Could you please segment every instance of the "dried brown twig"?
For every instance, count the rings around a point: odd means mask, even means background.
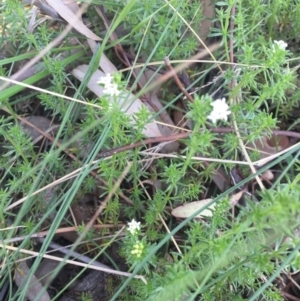
[[[165,64],[169,70],[171,72],[172,72],[173,77],[176,83],[179,88],[187,98],[189,101],[193,103],[194,101],[193,97],[189,94],[180,80],[177,74],[172,66],[168,57],[165,57]]]

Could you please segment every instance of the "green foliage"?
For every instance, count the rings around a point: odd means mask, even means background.
[[[248,166],[235,166],[241,178],[248,178],[228,191],[219,191],[217,175],[230,186],[229,171],[234,167],[225,160],[244,160],[239,140],[235,132],[218,134],[212,131],[212,125],[207,119],[217,92],[225,98],[230,108],[231,114],[227,123],[219,121],[214,127],[224,127],[234,120],[238,127],[244,144],[261,141],[263,137],[270,137],[276,127],[296,129],[300,121],[294,118],[299,107],[298,74],[300,7],[298,2],[289,0],[259,1],[239,1],[227,0],[215,3],[216,15],[210,37],[221,40],[221,46],[214,54],[218,60],[230,62],[229,38],[233,39],[234,68],[225,67],[217,76],[220,81],[207,82],[207,76],[219,66],[211,62],[188,70],[194,86],[201,87],[198,94],[193,94],[194,101],[177,109],[176,102],[180,94],[170,83],[166,84],[158,95],[166,101],[166,110],[170,113],[171,108],[182,112],[190,128],[189,137],[181,140],[178,152],[145,161],[145,155],[139,152],[149,146],[145,145],[119,152],[118,148],[144,139],[144,126],[155,118],[146,106],[130,117],[119,105],[118,101],[111,103],[107,95],[97,99],[83,85],[77,90],[78,83],[69,75],[70,64],[75,61],[79,64],[91,60],[87,55],[60,59],[61,49],[51,49],[40,63],[40,77],[34,77],[33,83],[51,73],[51,80],[46,80],[43,88],[56,93],[69,94],[84,100],[86,104],[76,104],[60,97],[40,92],[21,92],[14,87],[1,91],[0,102],[12,112],[12,107],[33,96],[61,127],[57,135],[60,146],[50,143],[44,147],[32,144],[32,140],[16,119],[4,117],[0,119],[1,166],[0,209],[1,241],[17,235],[27,235],[19,248],[31,247],[30,235],[49,228],[48,242],[41,248],[41,254],[45,253],[47,245],[60,225],[75,226],[67,214],[71,206],[87,194],[92,195],[97,206],[114,190],[126,167],[131,164],[130,170],[98,218],[99,223],[123,224],[133,219],[141,221],[142,227],[134,236],[126,230],[125,236],[118,236],[118,249],[131,272],[145,276],[147,285],[136,279],[126,279],[112,300],[118,299],[125,287],[130,289],[128,300],[244,300],[261,293],[265,300],[282,300],[279,289],[271,280],[282,270],[299,270],[300,262],[298,251],[300,243],[295,231],[299,225],[299,161],[293,153],[278,159],[276,169],[282,171],[274,186],[261,192],[254,191],[251,198],[243,195],[243,205],[238,205],[233,213],[230,204],[231,193],[236,193],[239,185],[244,188],[256,187]],[[121,17],[126,34],[119,38],[123,45],[154,60],[160,60],[167,55],[174,59],[187,59],[198,50],[198,41],[187,29],[179,14],[196,32],[203,17],[198,1],[176,0],[168,1],[135,1],[129,13],[124,16],[118,14],[128,3],[115,0],[103,3],[107,13]],[[58,35],[46,22],[30,34],[26,29],[28,25],[27,11],[15,1],[6,1],[2,5],[3,32],[1,42],[10,43],[12,54],[0,62],[0,74],[8,76],[13,72],[14,65],[29,58],[43,49]],[[181,221],[172,217],[171,210],[179,205],[211,197],[217,204],[213,216],[202,220],[190,218]],[[126,82],[119,72],[113,79],[122,92],[135,88],[130,79]],[[8,260],[4,271],[9,271],[20,256],[16,253],[10,255],[3,249],[0,256]],[[101,235],[95,230],[89,230],[85,238],[91,244]],[[51,190],[37,191],[59,179],[65,179]],[[236,9],[233,33],[229,29],[233,4]],[[22,197],[24,201],[14,210],[5,210]],[[255,150],[249,154],[252,160],[261,159],[259,151]],[[111,156],[104,158],[97,156],[112,149],[117,149]],[[284,40],[288,45],[287,49],[281,48],[274,40]],[[78,234],[85,232],[86,225],[82,222],[78,227]],[[86,15],[96,18],[92,5]],[[108,44],[106,50],[110,57],[115,56]],[[90,300],[89,293],[81,296],[81,300]],[[210,93],[203,93],[205,85],[210,86]],[[34,263],[31,274],[39,263],[40,257]],[[103,251],[98,244],[95,252],[99,254]],[[264,166],[257,173],[262,173],[269,168]],[[162,223],[162,218],[170,230],[171,235]],[[108,245],[113,243],[113,239],[105,241]],[[101,233],[111,234],[108,228]],[[63,178],[74,171],[71,178]],[[21,56],[33,51],[31,56]],[[70,160],[70,153],[77,158]],[[46,222],[52,216],[52,223]],[[175,240],[181,251],[174,245]]]
[[[250,290],[258,289],[259,285],[257,277],[264,275],[268,277],[273,274],[277,261],[285,258],[288,245],[284,244],[276,251],[268,246],[283,234],[287,235],[292,239],[297,239],[292,231],[298,223],[299,205],[299,196],[300,188],[293,189],[287,184],[275,191],[270,190],[263,193],[261,202],[255,205],[249,202],[248,206],[242,209],[238,220],[232,222],[224,217],[224,212],[228,211],[228,200],[225,200],[218,205],[209,226],[205,223],[194,222],[190,223],[186,232],[186,238],[183,248],[184,255],[173,255],[175,262],[168,264],[164,263],[164,270],[157,274],[152,274],[160,288],[155,292],[151,290],[152,296],[147,300],[167,300],[172,299],[176,300],[185,294],[189,295],[191,290],[203,295],[203,300],[214,300],[217,296],[218,300],[243,300],[242,295],[246,296]],[[267,290],[264,294],[267,299],[281,300],[279,291]],[[287,203],[287,196],[290,201]],[[187,267],[193,268],[190,271]],[[210,276],[206,277],[208,272]]]
[[[136,51],[141,46],[141,50],[149,56],[154,47],[156,51],[152,58],[155,60],[160,60],[166,56],[170,56],[172,59],[187,58],[195,52],[199,44],[194,37],[189,34],[185,34],[185,25],[179,15],[182,15],[192,28],[196,30],[203,17],[198,3],[193,1],[181,0],[172,0],[168,2],[176,9],[176,13],[167,3],[154,0],[144,0],[140,1],[136,1],[130,12],[124,19],[124,30],[130,32],[129,36],[123,42],[126,46],[128,43],[134,45]],[[123,1],[114,0],[112,4],[106,2],[106,7],[112,12],[116,13],[127,4]],[[167,29],[167,35],[164,35],[164,40],[157,44],[158,37]]]
[[[82,292],[81,299],[79,300],[84,301],[93,301],[93,298],[91,294],[87,292],[83,293]]]

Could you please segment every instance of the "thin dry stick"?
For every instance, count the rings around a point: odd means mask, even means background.
[[[63,262],[86,268],[87,267],[92,269],[101,271],[122,276],[131,277],[132,275],[131,273],[123,272],[116,270],[108,269],[97,266],[89,265],[72,260],[70,260],[50,255],[46,254],[43,254],[43,258],[47,258],[53,260],[61,262]],[[37,257],[42,255],[40,253],[24,249],[20,249],[16,247],[10,246],[0,243],[0,248],[2,248],[6,250],[9,250],[19,252],[25,254],[32,255]],[[137,275],[133,278],[140,279],[146,284],[148,284],[147,283],[146,279],[142,276],[141,275]],[[1,268],[5,267],[3,266],[5,265],[1,264]]]
[[[115,184],[112,189],[107,196],[104,201],[103,201],[94,215],[84,229],[78,238],[75,243],[75,245],[79,243],[86,235],[95,222],[98,217],[102,212],[106,206],[108,202],[111,198],[116,192],[123,180],[129,171],[132,165],[130,162],[127,166],[120,177]]]
[[[28,197],[28,195],[15,202],[9,206],[4,209],[4,212],[8,211],[21,204],[25,201],[30,197],[42,192],[59,184],[64,182],[77,176],[87,165],[84,166],[73,171],[59,179],[37,190],[30,195]]]
[[[92,164],[97,164],[103,159],[109,159],[112,155],[138,147],[145,145],[161,142],[174,141],[181,139],[187,138],[190,133],[188,132],[164,137],[155,137],[131,144],[120,147],[107,151],[100,153],[99,156],[101,159],[93,161]],[[4,209],[4,211],[10,210],[24,202],[28,197],[33,196],[47,189],[64,182],[72,178],[76,177],[78,173],[82,171],[88,165],[84,165],[61,178],[39,189],[34,192],[29,196],[24,197]],[[261,166],[292,149],[300,145],[298,143],[282,151],[268,157],[251,163],[257,166]],[[232,163],[245,165],[249,165],[249,162],[239,161],[225,160],[209,158],[199,157],[192,157],[196,160],[211,161],[211,162]],[[273,130],[273,135],[284,135],[300,139],[300,133],[289,131]],[[235,132],[233,128],[212,128],[211,131],[217,133],[228,133]],[[145,152],[140,152],[141,154],[154,156],[159,157],[178,157],[178,156],[167,154],[150,154],[144,151]],[[123,194],[120,191],[119,194],[128,204],[132,204],[131,200],[129,199]],[[102,180],[105,185],[106,181]]]
[[[4,245],[16,242],[23,241],[26,239],[30,238],[30,239],[34,238],[38,238],[45,237],[47,234],[48,236],[49,231],[43,231],[35,233],[34,233],[30,235],[21,236],[17,237],[12,237],[14,238],[4,240],[2,241]],[[57,234],[71,232],[78,232],[80,226],[78,227],[68,227],[56,229],[56,231],[54,231],[54,234]],[[124,227],[126,225],[124,224],[119,224],[115,225],[109,224],[103,224],[99,225],[95,225],[94,224],[93,229],[104,229],[120,227]],[[4,230],[6,229],[2,229],[0,230]]]
[[[191,57],[190,59],[180,60],[170,60],[171,63],[176,64],[184,63],[188,63],[188,66],[193,64],[196,63],[204,63],[213,64],[218,63],[216,64],[222,65],[246,67],[255,69],[264,67],[261,65],[251,65],[239,63],[234,63],[222,61],[218,61],[194,59]],[[132,69],[141,68],[146,64],[147,67],[155,66],[159,66],[164,64],[164,61],[154,61],[156,62],[140,63],[140,62],[130,68],[124,68],[119,70],[119,72],[124,72],[129,71]]]
[[[248,163],[251,170],[254,175],[257,171],[254,166],[250,158],[246,149],[239,130],[239,129],[234,116],[233,123],[234,129],[239,141],[239,144],[245,158]],[[235,11],[235,6],[234,4],[231,10],[230,29],[229,47],[230,55],[230,59],[231,63],[234,63],[233,42],[234,23]],[[264,190],[265,188],[259,176],[256,176],[255,178],[261,190]],[[234,78],[233,78],[231,82],[231,86],[232,90],[236,85],[236,82]],[[239,102],[239,98],[237,96],[236,101]],[[231,105],[233,101],[233,99],[232,98],[231,101]],[[232,68],[234,72],[234,67],[232,67]]]
[[[205,49],[209,54],[216,64],[217,61],[213,54],[212,53],[212,47],[207,47],[206,45],[199,36],[182,16],[178,13],[177,9],[173,6],[172,5],[168,0],[164,0],[171,8],[175,13],[186,25],[198,40]],[[218,67],[220,71],[222,74],[224,73],[222,69],[218,63]],[[191,60],[193,58],[192,56]]]
[[[275,154],[269,156],[260,160],[254,162],[252,163],[256,166],[261,166],[276,158],[285,153],[293,149],[295,149],[299,147],[300,146],[300,142],[298,142],[298,143],[291,146],[290,147],[283,150]]]
[[[254,166],[249,156],[242,139],[236,122],[237,121],[233,120],[233,124],[235,129],[235,132],[238,138],[240,147],[241,147],[243,154],[253,174],[255,174],[257,171]],[[261,189],[262,190],[266,189],[265,188],[259,176],[256,176],[255,178]]]
[[[249,165],[249,162],[242,161],[228,160],[214,158],[200,157],[196,156],[198,157],[193,156],[191,159],[199,161],[210,162],[217,162],[225,164],[232,164]],[[271,155],[266,158],[254,162],[250,162],[255,166],[261,166],[276,158],[285,153],[293,149],[295,149],[299,147],[300,143],[300,142],[296,144],[273,155]],[[178,155],[167,154],[163,153],[158,153],[160,154],[145,151],[141,151],[140,154],[148,156],[153,156],[157,158],[169,157],[170,158],[178,158]],[[186,156],[181,156],[181,158],[186,158]]]
[[[171,232],[165,222],[161,214],[158,214],[159,218],[162,223],[168,234]],[[182,255],[182,252],[177,243],[173,235],[172,234],[171,239],[176,248],[178,252],[178,253]],[[144,191],[146,194],[149,200],[151,200],[151,198],[148,192],[145,188],[142,182],[139,180],[140,185],[143,187]],[[199,285],[196,279],[194,278],[195,283],[199,288]],[[189,266],[187,267],[191,270]]]
[[[283,270],[283,272],[289,279],[298,289],[299,290],[300,290],[300,286],[299,285],[293,278],[290,274]]]
[[[91,264],[94,266],[110,269],[110,267],[106,265],[85,255],[83,255],[75,251],[70,249],[70,245],[69,247],[60,245],[56,243],[52,242],[49,244],[49,248],[52,249],[53,252],[56,251],[72,257],[75,259],[87,264]],[[38,240],[42,245],[45,241],[45,239],[43,238],[39,238]],[[124,228],[123,226],[122,230]]]
[[[145,188],[143,182],[142,182],[139,180],[140,185],[142,186],[144,191],[147,196],[149,201],[151,201],[151,198],[148,192]],[[181,255],[182,253],[178,245],[173,236],[171,236],[171,238],[177,250]],[[159,217],[165,228],[168,233],[170,233],[170,231],[168,227],[165,223],[160,213],[159,216]]]
[[[249,162],[231,160],[219,159],[215,158],[201,157],[193,156],[192,155],[191,160],[199,161],[212,162],[216,162],[226,164],[232,164],[249,165]],[[147,156],[151,156],[157,158],[177,158],[186,159],[187,157],[188,156],[180,155],[176,155],[164,153],[155,153],[144,151],[140,151],[139,154]]]
[[[215,43],[210,46],[210,50],[212,51],[203,50],[199,51],[196,55],[192,56],[189,60],[184,61],[183,63],[176,66],[172,72],[170,71],[167,72],[163,75],[156,81],[155,81],[150,85],[147,88],[147,90],[150,90],[157,86],[157,84],[160,84],[165,82],[172,77],[174,72],[177,73],[191,65],[193,62],[193,60],[196,60],[206,56],[208,52],[209,53],[219,48],[220,44],[221,43]]]
[[[44,132],[27,120],[18,115],[15,116],[22,122],[33,128],[42,135],[48,139],[52,142],[56,141],[55,140],[52,136]],[[105,185],[108,186],[107,182],[102,179],[99,179],[99,178],[96,172],[92,171],[91,170],[91,175],[96,179],[101,182]],[[128,204],[132,205],[132,201],[126,196],[121,192],[118,192],[119,196],[125,200]],[[66,150],[63,150],[71,159],[78,162],[79,161],[80,162],[73,154]],[[7,109],[8,108],[3,107],[1,109],[10,114],[12,113]],[[6,208],[5,211],[7,211],[9,207],[10,209],[16,206],[17,205],[13,204]],[[60,144],[57,140],[56,145],[58,147],[62,147],[61,142]],[[21,201],[18,201],[18,205],[20,202]]]
[[[38,91],[44,93],[54,96],[60,97],[61,98],[79,103],[85,105],[94,107],[100,109],[102,109],[102,107],[92,103],[88,103],[84,101],[79,100],[65,95],[50,91],[31,85],[15,80],[8,78],[7,78],[0,76],[0,80],[1,80],[15,84]],[[2,106],[1,109],[3,109]]]
[[[300,298],[298,298],[286,292],[282,291],[280,293],[285,297],[289,298],[291,300],[296,301],[300,301]]]
[[[31,67],[40,60],[43,56],[60,42],[61,42],[66,35],[72,30],[72,25],[68,24],[65,29],[61,32],[59,36],[56,37],[53,41],[49,43],[45,49],[41,50],[37,56],[36,56],[23,66],[23,68],[13,75],[13,76],[9,79],[14,80],[18,78],[29,68]],[[78,11],[76,14],[77,17],[80,17],[83,12],[85,11],[89,4],[90,3],[85,3]],[[0,91],[5,89],[9,84],[10,83],[6,82],[1,86],[0,87]]]
[[[194,101],[193,97],[187,92],[184,86],[181,82],[177,75],[177,74],[172,66],[168,57],[165,57],[165,64],[169,70],[171,72],[172,72],[173,77],[177,85],[187,98],[189,100],[193,103]]]
[[[128,67],[132,66],[131,65],[128,60],[128,59],[125,54],[125,52],[122,45],[119,43],[114,46],[115,52],[117,56],[123,64],[127,66]],[[111,26],[110,22],[106,16],[104,7],[101,5],[97,6],[96,4],[95,9],[96,11],[101,18],[107,31],[108,30],[109,30]],[[113,42],[119,41],[116,33],[115,32],[111,32],[110,39]],[[121,51],[121,55],[120,53]]]

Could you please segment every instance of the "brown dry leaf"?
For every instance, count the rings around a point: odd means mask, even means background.
[[[214,171],[213,177],[213,181],[217,186],[220,191],[223,192],[230,188],[229,182],[228,179],[228,174],[224,168],[220,167],[218,169]]]
[[[180,218],[187,218],[197,211],[202,208],[210,202],[213,200],[210,198],[185,204],[176,208],[172,210],[171,214],[175,217]],[[215,202],[195,217],[196,218],[201,218],[213,215],[213,211],[215,207]]]
[[[262,178],[266,180],[269,180],[270,181],[274,179],[274,175],[272,171],[271,170],[267,170],[261,174]]]
[[[290,142],[288,137],[287,136],[273,135],[269,140],[267,137],[263,137],[260,139],[258,139],[251,143],[247,144],[247,147],[250,147],[259,150],[261,158],[265,158],[269,156],[270,155],[278,153],[278,152],[287,148],[290,146]]]
[[[51,281],[53,274],[58,266],[59,266],[60,262],[46,258],[44,258],[40,264],[38,268],[35,273],[35,275],[42,285],[46,285],[49,286],[53,280]],[[51,255],[56,256],[61,256],[61,253],[57,252],[55,253],[51,253]]]
[[[74,14],[78,14],[77,13],[79,10],[79,6],[76,1],[72,0],[63,0],[64,5],[66,5]]]
[[[205,42],[210,31],[210,27],[212,27],[212,21],[215,16],[215,13],[213,1],[209,0],[202,0],[200,1],[201,3],[202,13],[204,17],[204,19],[200,24],[198,31],[199,36],[202,40],[205,44]]]
[[[191,202],[178,207],[172,210],[171,214],[175,217],[180,218],[187,218],[193,214],[197,211],[205,206],[212,201],[212,198],[208,198],[210,199],[206,199],[198,201]],[[214,215],[213,214],[213,212],[215,208],[215,203],[211,205],[195,217],[196,218],[201,218]],[[241,191],[235,194],[230,197],[230,202],[231,206],[235,206],[238,202],[242,196],[244,192],[244,190]]]
[[[29,116],[24,118],[36,127],[46,133],[52,132],[52,135],[55,135],[57,133],[59,125],[54,124],[48,119],[42,116]],[[28,125],[22,122],[20,124],[22,127],[29,135],[34,141],[40,139],[38,138],[43,137],[35,128]]]
[[[71,25],[79,32],[88,38],[94,40],[99,41],[103,40],[101,38],[96,35],[85,25],[84,24],[77,15],[73,13],[71,9],[67,6],[60,0],[47,0],[47,2],[52,8],[56,10],[63,19]]]
[[[32,4],[39,8],[39,9],[41,12],[41,13],[49,16],[54,19],[61,19],[58,13],[50,6],[45,2],[42,0],[32,0],[34,1],[29,0],[25,0],[23,1],[31,5],[33,5]],[[34,20],[36,19],[32,20],[31,19],[31,23],[36,21]],[[31,25],[30,27],[32,29],[33,29]]]
[[[17,266],[15,270],[15,275],[14,279],[17,286],[22,290],[23,287],[27,285],[28,279],[30,283],[28,287],[27,286],[26,296],[30,301],[32,300],[36,300],[37,295],[43,290],[43,286],[42,285],[34,275],[30,276],[30,272],[28,267],[25,261],[21,261]],[[49,301],[51,300],[49,295],[46,290],[41,296],[40,295],[39,301]],[[30,279],[27,278],[30,277]]]
[[[241,198],[244,192],[244,190],[243,190],[239,192],[230,196],[230,205],[232,206],[236,206],[238,202]]]

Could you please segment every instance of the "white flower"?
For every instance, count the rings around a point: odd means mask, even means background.
[[[226,103],[225,97],[221,99],[218,99],[211,103],[212,107],[213,105],[213,110],[207,118],[211,120],[214,124],[219,119],[227,121],[228,115],[231,114],[231,110],[230,112],[229,107]]]
[[[118,96],[120,94],[120,90],[118,90],[118,88],[117,84],[112,84],[105,86],[103,92],[105,94],[107,94],[113,96]]]
[[[286,48],[288,45],[288,44],[281,40],[280,41],[274,40],[274,44],[275,44],[282,50],[286,50]],[[275,47],[273,47],[273,50],[276,51]]]
[[[128,229],[132,235],[135,235],[140,229],[140,222],[137,222],[133,219],[132,221],[128,223]]]
[[[107,73],[107,74],[99,79],[98,84],[100,84],[104,87],[103,89],[103,93],[109,95],[113,96],[117,96],[120,94],[120,90],[118,90],[118,88],[117,84],[114,83],[114,80],[111,74]]]
[[[107,73],[106,75],[100,78],[98,82],[99,84],[103,84],[105,86],[109,85],[113,82],[113,78],[110,73]]]

